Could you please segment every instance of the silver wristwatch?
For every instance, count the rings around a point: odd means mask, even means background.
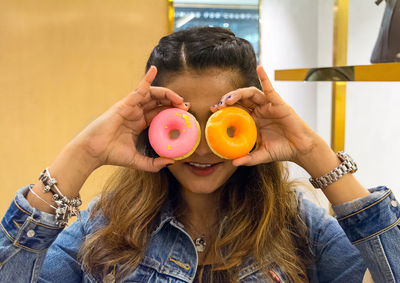
[[[338,180],[348,173],[355,173],[358,169],[356,164],[351,157],[347,153],[343,152],[338,152],[337,155],[342,162],[339,166],[334,169],[326,174],[320,177],[313,179],[315,178],[310,178],[309,180],[312,185],[316,188],[322,189],[330,185]]]

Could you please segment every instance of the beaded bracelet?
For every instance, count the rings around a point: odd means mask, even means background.
[[[51,177],[48,167],[39,175],[39,180],[43,183],[44,187],[43,193],[47,193],[49,192],[53,194],[52,199],[57,204],[57,208],[55,209],[56,213],[56,223],[60,228],[67,226],[69,218],[73,216],[78,216],[79,219],[81,219],[80,214],[79,207],[82,203],[80,196],[70,199],[63,195],[59,189],[57,185],[57,180]],[[54,192],[53,187],[55,190]]]

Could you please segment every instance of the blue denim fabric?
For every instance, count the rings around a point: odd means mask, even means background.
[[[333,208],[337,216],[339,223],[352,243],[356,246],[368,267],[375,282],[400,282],[400,205],[391,191],[384,186],[369,190],[374,193],[362,199],[359,199]]]
[[[338,217],[339,222],[333,217],[326,215],[325,211],[299,195],[299,203],[300,215],[309,228],[310,244],[310,253],[313,257],[315,263],[307,269],[310,282],[361,282],[367,266],[370,270],[375,282],[400,282],[400,231],[399,227],[400,211],[399,206],[390,190],[384,187],[378,187],[367,197],[337,206],[333,207]],[[64,230],[56,228],[54,216],[32,208],[24,197],[28,191],[28,186],[19,191],[3,219],[0,228],[0,282],[103,282],[102,278],[88,274],[77,260],[77,252],[85,237],[106,223],[102,217],[89,221],[90,208],[96,200],[92,201],[87,211],[82,211],[82,221],[76,221]],[[195,276],[197,265],[197,255],[193,242],[183,227],[174,217],[170,208],[166,205],[162,212],[159,223],[153,233],[144,258],[139,266],[121,282],[191,282]],[[268,274],[262,274],[250,256],[243,264],[239,274],[240,282],[269,282],[274,279]],[[287,282],[284,272],[270,260],[270,269],[274,275],[279,277],[281,282]]]

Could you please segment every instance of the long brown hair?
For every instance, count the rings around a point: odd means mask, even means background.
[[[217,256],[215,270],[228,270],[233,278],[237,276],[238,268],[248,256],[252,256],[261,268],[268,268],[267,259],[273,259],[272,263],[278,265],[289,279],[295,282],[304,282],[306,268],[304,256],[307,252],[307,230],[298,213],[297,200],[292,183],[287,181],[287,175],[279,162],[248,167],[240,167],[221,189],[220,204],[218,213],[221,226],[213,246]],[[107,275],[114,266],[118,264],[117,276],[120,278],[136,268],[142,259],[151,234],[154,228],[163,203],[179,189],[173,176],[164,169],[157,173],[150,173],[121,167],[110,179],[99,200],[92,209],[91,218],[101,215],[106,220],[106,224],[87,237],[80,250],[79,256],[87,271],[93,274]]]
[[[220,204],[217,211],[220,229],[214,241],[213,248],[217,257],[213,270],[227,270],[233,281],[237,279],[239,267],[250,255],[265,273],[270,263],[267,259],[273,259],[273,263],[279,266],[291,282],[302,282],[306,281],[307,243],[308,236],[306,226],[299,217],[297,199],[293,183],[288,181],[287,173],[279,161],[250,167],[239,167],[227,182],[220,188]],[[117,278],[121,278],[136,268],[142,259],[163,204],[168,200],[178,201],[171,196],[176,196],[179,191],[179,184],[166,167],[156,174],[127,168],[121,168],[115,175],[111,177],[100,198],[93,208],[91,217],[102,215],[106,221],[104,225],[87,237],[80,250],[79,257],[87,271],[93,274],[107,274],[114,266],[118,265]],[[151,54],[146,67],[157,66],[158,73],[153,85],[163,85],[171,74],[177,74],[188,69],[205,70],[212,68],[235,70],[242,79],[241,86],[260,86],[256,72],[256,58],[250,43],[243,39],[235,37],[233,33],[226,29],[205,27],[177,32],[162,38]],[[149,156],[156,156],[149,145],[146,130],[141,135],[141,151]]]

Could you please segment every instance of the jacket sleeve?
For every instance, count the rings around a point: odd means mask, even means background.
[[[307,271],[310,282],[328,282],[332,283],[353,282],[361,282],[366,269],[365,265],[358,250],[351,244],[345,233],[335,218],[327,214],[327,211],[306,199],[300,198],[300,210],[302,217],[306,224],[309,230],[309,246],[311,257]]]
[[[82,223],[88,218],[88,211],[82,211],[82,220],[74,222],[71,226],[64,230],[56,226],[56,221],[54,215],[43,212],[31,207],[25,197],[29,190],[29,187],[25,187],[18,191],[16,196],[8,209],[1,222],[0,231],[0,282],[56,282],[54,278],[71,278],[72,282],[79,282],[81,274],[80,267],[78,270],[75,258],[76,252],[79,248],[80,242],[83,237]],[[52,278],[53,267],[56,265],[60,267],[61,263],[63,268],[57,268],[57,276]],[[63,263],[59,258],[63,256]]]
[[[370,271],[375,283],[386,282],[400,282],[400,206],[392,191],[386,187],[378,187],[370,190],[371,194],[369,196],[333,207],[339,223],[345,232],[348,238],[351,242],[359,251],[367,266]]]
[[[77,256],[79,249],[85,238],[86,234],[86,226],[89,212],[85,210],[86,211],[81,211],[81,219],[74,222],[60,233],[59,235],[49,248],[46,255],[38,280],[38,282],[58,282],[69,283],[82,282],[83,272],[81,264],[77,261]]]

